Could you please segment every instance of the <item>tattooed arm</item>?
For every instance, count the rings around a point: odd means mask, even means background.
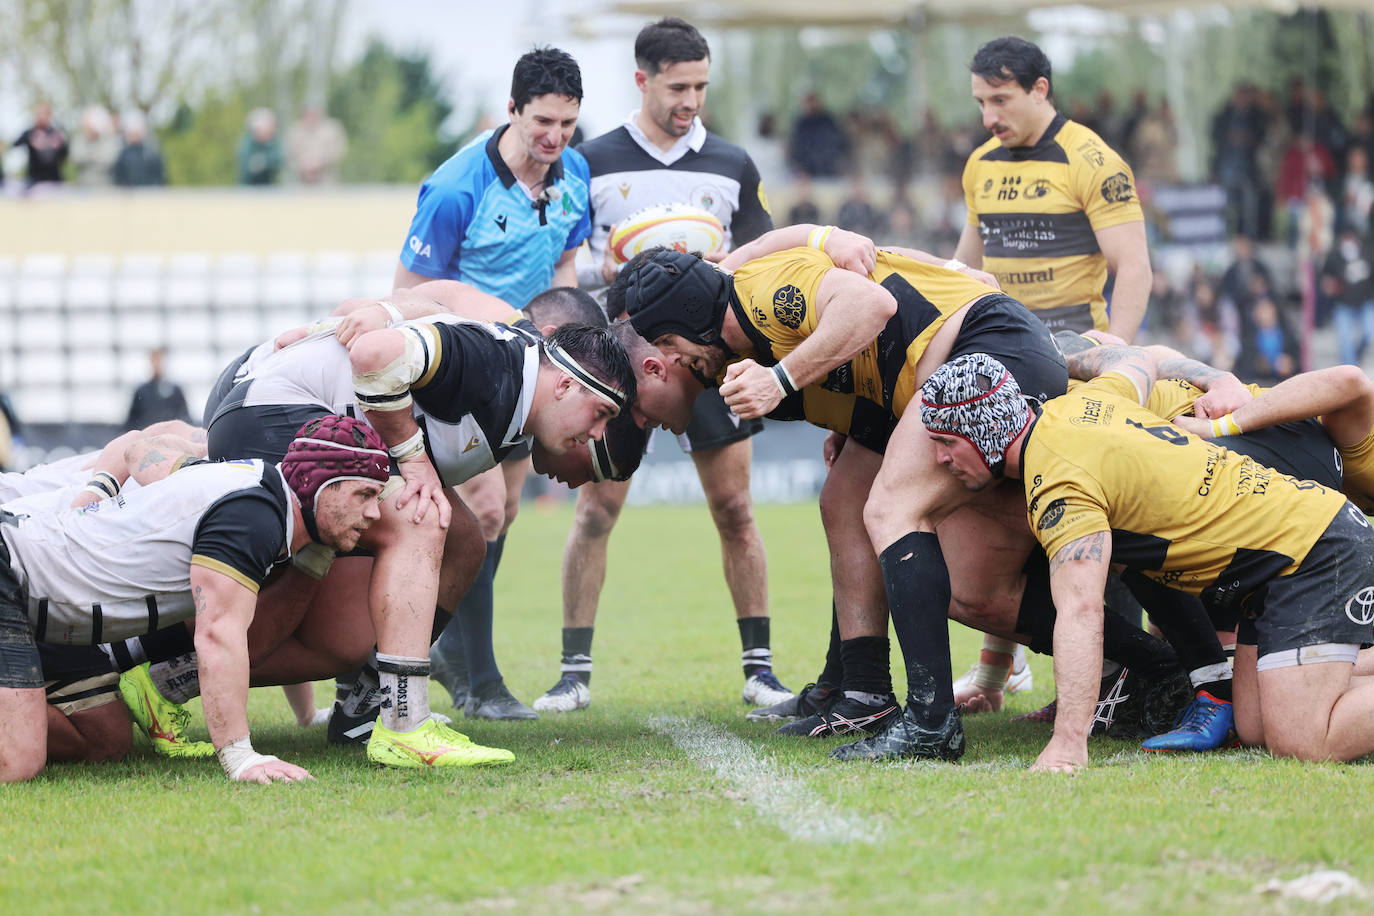
[[[1247,387],[1233,374],[1185,356],[1178,351],[1163,345],[1153,345],[1146,348],[1158,360],[1158,377],[1162,379],[1180,379],[1206,392],[1193,405],[1194,416],[1205,419],[1220,417],[1238,408],[1252,399],[1253,395]]]
[[[1058,550],[1050,562],[1051,590],[1057,613],[1054,629],[1054,667],[1058,698],[1058,708],[1052,737],[1031,769],[1055,772],[1073,772],[1088,764],[1087,742],[1096,703],[1102,664],[1103,595],[1111,556],[1111,534],[1105,530],[1080,537]]]
[[[1144,405],[1156,380],[1157,367],[1154,356],[1145,350],[1127,346],[1102,345],[1093,347],[1086,347],[1074,353],[1065,353],[1070,378],[1090,380],[1114,371],[1127,376],[1135,384],[1139,403]]]

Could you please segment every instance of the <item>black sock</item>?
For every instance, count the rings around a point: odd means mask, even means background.
[[[448,626],[453,621],[453,614],[443,608],[436,605],[431,635],[431,645],[440,640]]]
[[[1218,700],[1229,702],[1233,701],[1232,679],[1228,678],[1223,680],[1210,681],[1197,685],[1195,691],[1205,691]]]
[[[474,582],[462,599],[455,613],[455,619],[460,627],[469,675],[469,683],[474,687],[499,679],[501,675],[495,659],[492,641],[493,617],[493,583],[496,563],[500,552],[500,541],[488,542],[483,563]]]
[[[766,616],[737,618],[742,648],[742,664],[746,679],[764,671],[772,671],[772,658],[770,646],[770,618]]]
[[[830,638],[823,670],[817,679],[815,683],[836,686],[844,682],[845,665],[842,655],[837,613],[836,607],[832,599],[832,612]]]
[[[352,692],[364,670],[372,663],[369,661],[365,666],[335,677],[336,691],[336,700],[341,703],[345,701]]]
[[[844,659],[844,679],[840,685],[846,691],[858,691],[883,696],[887,696],[893,693],[890,669],[890,639],[884,637],[858,637],[842,641],[841,649]]]
[[[940,727],[954,706],[947,618],[951,594],[948,572],[937,536],[932,532],[911,532],[884,550],[879,558],[892,621],[904,659],[908,684],[908,714],[924,727]]]
[[[592,659],[590,654],[593,638],[594,627],[563,627],[562,632],[562,647],[561,672],[565,675],[571,675],[585,685],[589,685],[592,669]]]

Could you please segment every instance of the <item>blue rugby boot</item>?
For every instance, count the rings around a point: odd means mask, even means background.
[[[1151,752],[1201,752],[1234,746],[1238,743],[1234,729],[1234,715],[1232,703],[1216,698],[1206,691],[1199,691],[1180,717],[1179,721],[1173,730],[1147,739],[1142,744],[1142,749]]]

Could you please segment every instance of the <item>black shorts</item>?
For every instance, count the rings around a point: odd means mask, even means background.
[[[206,426],[208,457],[216,460],[228,458],[243,459],[259,459],[279,464],[300,427],[312,419],[331,414],[330,410],[317,404],[243,406],[243,401],[251,382],[245,380],[232,388]]]
[[[697,397],[694,403],[692,419],[684,435],[677,437],[685,452],[704,451],[723,447],[749,438],[763,430],[763,424],[761,419],[742,419],[731,413],[716,388],[706,390]]]
[[[44,686],[40,657],[27,616],[25,594],[11,566],[11,558],[7,543],[0,536],[0,688],[22,689],[39,688]],[[0,526],[14,517],[0,510]]]
[[[1257,646],[1259,656],[1318,645],[1335,644],[1370,645],[1374,640],[1374,530],[1362,512],[1348,500],[1294,573],[1271,580],[1244,600],[1245,618],[1240,621],[1238,643]]]
[[[207,428],[235,385],[234,378],[238,371],[250,356],[256,347],[250,347],[236,358],[221,372],[208,397],[203,412],[201,427]]]
[[[1258,462],[1299,480],[1311,480],[1337,492],[1342,489],[1342,473],[1339,453],[1322,424],[1315,418],[1266,428],[1234,436],[1217,437],[1211,441],[1232,451],[1249,456]]]
[[[1019,302],[1003,294],[984,296],[969,307],[947,360],[971,353],[985,353],[1001,361],[1017,381],[1024,395],[1042,402],[1066,393],[1068,377],[1065,359],[1053,340],[1050,330]]]
[[[84,646],[38,644],[44,679],[47,702],[67,716],[77,712],[102,706],[118,699],[119,675],[113,670],[110,659],[98,646]]]

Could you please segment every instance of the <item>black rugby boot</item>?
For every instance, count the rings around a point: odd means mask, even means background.
[[[965,751],[965,738],[960,714],[957,708],[951,708],[938,728],[929,728],[919,723],[909,704],[900,717],[894,717],[886,729],[877,735],[831,750],[831,757],[842,760],[890,760],[912,758],[940,759],[950,761],[958,760]]]

